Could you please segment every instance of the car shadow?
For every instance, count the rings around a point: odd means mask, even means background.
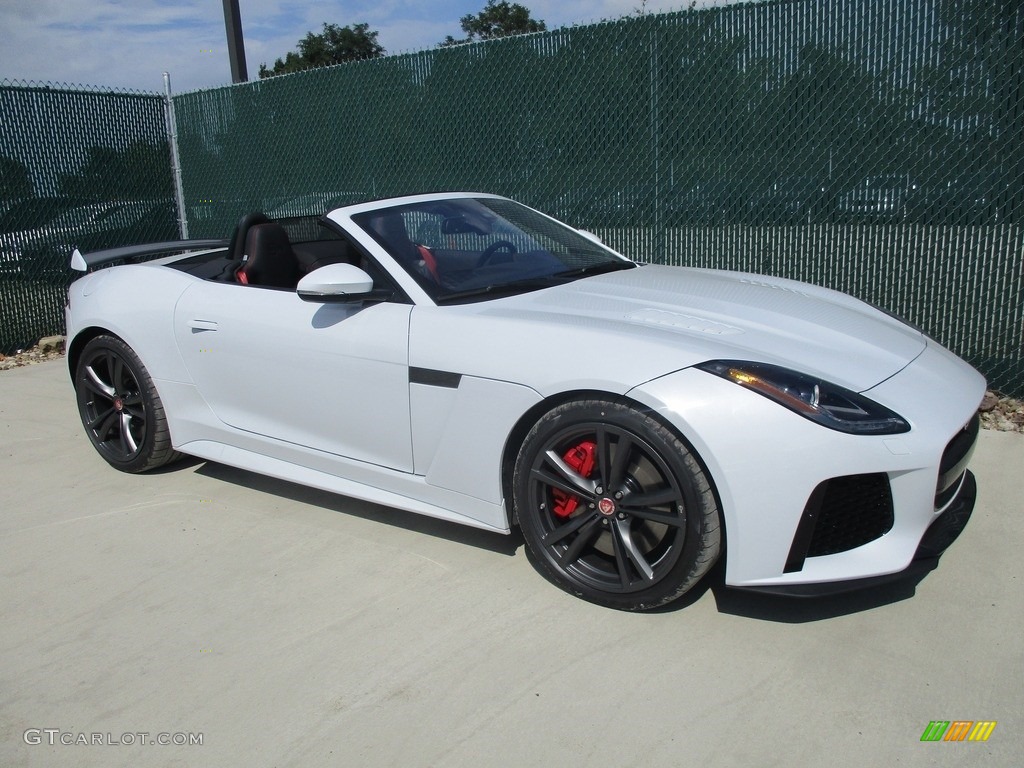
[[[514,556],[523,541],[517,529],[506,535],[395,508],[389,507],[259,474],[250,471],[199,459],[191,459],[184,463],[176,463],[173,468],[178,469],[194,466],[196,474],[248,488],[259,492],[355,517],[463,544],[507,556]]]
[[[164,465],[151,469],[145,470],[144,474],[148,476],[158,476],[166,474],[172,474],[197,467],[204,463],[205,460],[187,455],[183,455],[169,464]]]
[[[648,612],[654,614],[669,614],[684,610],[711,593],[719,613],[763,621],[793,624],[815,622],[871,610],[911,598],[915,595],[917,586],[934,567],[935,563],[891,582],[835,594],[810,597],[786,596],[729,587],[725,583],[725,558],[721,558],[706,576],[684,596],[663,607]],[[173,465],[154,471],[160,473],[192,469],[196,474],[248,488],[269,495],[481,549],[509,557],[515,556],[524,543],[518,528],[505,535],[357,499],[193,457],[186,457]]]

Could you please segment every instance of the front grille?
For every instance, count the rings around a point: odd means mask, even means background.
[[[959,487],[961,478],[973,453],[980,428],[980,416],[976,413],[963,429],[956,434],[947,446],[941,459],[935,499],[935,509],[940,509],[950,502]]]
[[[879,538],[890,530],[894,523],[893,503],[888,476],[881,473],[834,477],[820,484],[811,494],[797,529],[784,572],[800,571],[807,557],[825,556],[853,549]]]

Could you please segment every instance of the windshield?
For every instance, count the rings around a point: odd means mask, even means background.
[[[466,301],[541,289],[593,274],[636,266],[573,229],[510,200],[461,198],[430,201],[386,208],[354,215],[353,220],[383,246],[401,266],[409,272],[432,298],[439,303]]]

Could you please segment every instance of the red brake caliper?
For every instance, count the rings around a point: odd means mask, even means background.
[[[589,477],[594,468],[596,461],[596,444],[591,441],[583,441],[567,451],[562,457],[567,465],[584,477]],[[571,516],[577,508],[580,502],[579,497],[554,488],[552,492],[554,503],[553,510],[556,516],[565,518]]]

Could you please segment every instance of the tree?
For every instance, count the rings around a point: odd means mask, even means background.
[[[261,64],[258,75],[263,78],[315,68],[329,66],[345,62],[377,58],[385,54],[385,49],[377,43],[378,32],[369,30],[368,24],[364,23],[341,27],[335,24],[323,23],[323,33],[317,34],[310,31],[298,44],[298,52],[288,52],[284,60],[277,58],[272,69],[268,69],[265,64]]]
[[[34,189],[27,167],[21,162],[0,154],[0,200],[15,200],[34,196]]]
[[[505,0],[498,1],[489,0],[484,9],[476,15],[468,14],[461,18],[460,24],[466,36],[463,40],[456,39],[449,35],[439,46],[446,46],[524,34],[547,31],[544,20],[536,20],[531,17],[529,9],[516,3],[510,3]]]
[[[61,196],[99,200],[170,198],[173,194],[173,182],[170,169],[170,158],[168,144],[137,141],[122,149],[94,146],[89,148],[86,160],[76,173],[60,175],[58,185]]]

